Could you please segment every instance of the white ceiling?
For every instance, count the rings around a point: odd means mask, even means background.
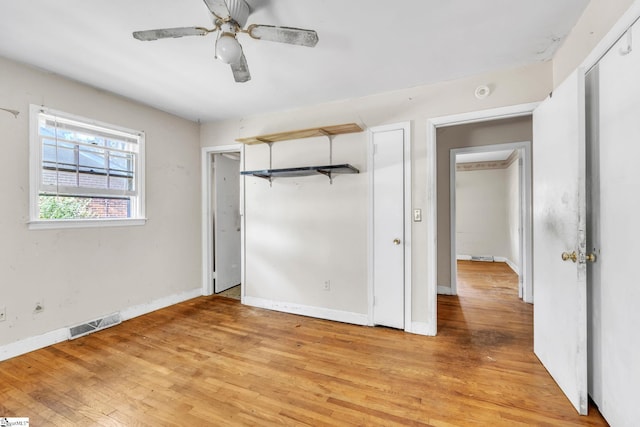
[[[247,24],[255,23],[312,29],[318,32],[319,42],[315,49],[255,40],[239,34],[252,76],[250,83],[234,83],[229,66],[214,59],[214,35],[143,42],[133,39],[131,32],[138,30],[187,26],[212,26],[209,11],[202,0],[1,0],[0,5],[0,56],[24,62],[124,96],[192,120],[210,121],[283,110],[422,85],[509,67],[515,67],[550,59],[586,6],[589,0],[403,0],[387,1],[351,0],[247,0],[252,11]]]

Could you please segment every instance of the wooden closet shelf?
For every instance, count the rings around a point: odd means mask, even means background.
[[[237,139],[235,140],[238,142],[249,145],[264,143],[270,143],[296,139],[300,139],[312,137],[326,136],[330,136],[349,133],[356,133],[364,130],[356,123],[348,123],[350,124],[345,124],[321,127],[299,130],[277,133]]]

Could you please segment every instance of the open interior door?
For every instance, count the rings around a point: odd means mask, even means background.
[[[533,231],[534,352],[580,414],[588,414],[587,379],[586,264],[585,221],[586,211],[585,188],[585,97],[584,70],[578,69],[564,82],[533,112]]]
[[[214,216],[214,247],[215,293],[219,293],[241,283],[241,231],[240,208],[240,160],[231,154],[223,153],[214,155],[214,163],[213,186],[215,194],[213,198],[215,204],[213,208]]]

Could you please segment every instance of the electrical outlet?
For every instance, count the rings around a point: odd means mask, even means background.
[[[0,321],[5,321],[6,319],[6,307],[0,307]]]
[[[325,280],[323,286],[323,290],[328,291],[330,290],[330,280]]]
[[[36,302],[34,310],[34,313],[40,313],[44,311],[44,307],[43,303],[39,302]]]

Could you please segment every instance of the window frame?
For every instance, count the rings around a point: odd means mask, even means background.
[[[28,225],[29,229],[48,229],[135,226],[146,224],[145,181],[145,132],[123,127],[52,109],[45,106],[30,104],[29,131],[30,147],[29,162],[30,184],[29,218]],[[40,139],[39,123],[41,114],[57,117],[61,119],[72,121],[88,128],[94,127],[98,131],[102,129],[116,133],[123,133],[137,136],[138,151],[135,156],[133,182],[135,195],[129,194],[131,203],[131,218],[93,218],[71,219],[43,219],[39,217],[40,213],[39,197],[44,184],[42,182],[42,155],[43,145]],[[78,196],[91,197],[90,191]]]

